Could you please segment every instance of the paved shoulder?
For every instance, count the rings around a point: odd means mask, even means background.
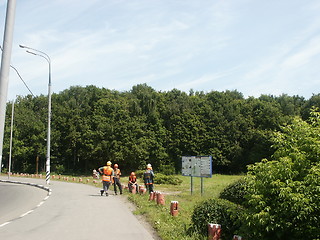
[[[52,194],[42,206],[38,208],[32,213],[5,226],[0,229],[0,235],[1,239],[5,237],[12,240],[24,239],[65,239],[72,240],[87,239],[105,237],[108,239],[129,239],[133,240],[154,239],[152,235],[138,220],[132,213],[125,201],[119,196],[110,195],[109,197],[104,196],[100,196],[98,188],[83,184],[61,182],[55,181],[51,181],[50,186],[52,190]]]

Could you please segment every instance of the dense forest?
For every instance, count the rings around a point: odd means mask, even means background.
[[[213,172],[218,173],[236,173],[245,172],[248,164],[258,162],[265,158],[270,158],[274,152],[270,138],[271,134],[282,126],[291,123],[295,116],[308,119],[312,106],[320,107],[320,94],[315,94],[309,99],[299,96],[289,96],[285,94],[278,96],[262,95],[258,98],[250,97],[245,99],[243,94],[237,91],[224,91],[198,92],[192,90],[188,93],[175,89],[163,92],[157,91],[145,84],[140,84],[132,87],[130,91],[123,92],[90,86],[83,87],[75,86],[52,96],[51,143],[51,171],[56,173],[73,174],[87,174],[109,160],[120,165],[121,169],[126,173],[138,169],[143,169],[147,163],[151,163],[156,170],[160,171],[167,168],[173,168],[178,173],[181,169],[181,156],[194,155],[211,155],[213,160]],[[35,173],[38,165],[41,172],[45,170],[48,98],[44,95],[34,97],[30,95],[22,97],[18,97],[15,101],[12,156],[12,172]],[[4,167],[7,168],[9,155],[10,123],[12,103],[8,103],[7,108],[3,160]]]

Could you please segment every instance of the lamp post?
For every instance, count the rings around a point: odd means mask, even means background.
[[[18,45],[22,48],[29,49],[25,52],[38,56],[39,56],[43,58],[48,62],[49,66],[49,74],[48,93],[48,118],[47,137],[47,146],[46,165],[46,184],[49,184],[50,182],[50,154],[51,134],[51,60],[49,56],[44,52],[26,46],[20,45]]]

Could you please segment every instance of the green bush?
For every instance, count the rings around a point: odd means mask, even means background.
[[[238,205],[226,200],[222,199],[210,199],[200,203],[195,207],[191,218],[192,224],[188,232],[197,232],[202,235],[208,235],[208,223],[220,224],[222,229],[221,238],[224,239],[232,239],[234,234],[239,234],[240,229],[242,220],[245,218],[245,210]]]
[[[182,182],[182,180],[176,176],[172,175],[168,175],[168,176],[161,173],[155,173],[154,182],[156,184],[165,184],[176,185],[180,185]],[[135,172],[137,177],[143,180],[143,173],[146,171],[144,170],[138,170]]]
[[[320,239],[320,168],[319,155],[320,143],[319,139],[320,133],[320,112],[312,112],[309,123],[297,118],[292,121],[292,124],[282,127],[280,132],[275,133],[273,141],[276,149],[272,160],[265,159],[261,162],[248,166],[248,173],[246,178],[248,195],[246,197],[248,201],[248,210],[251,214],[248,215],[246,221],[249,231],[252,235],[251,239],[298,240],[302,239],[307,240]]]
[[[229,185],[220,193],[219,198],[231,201],[231,202],[245,206],[246,184],[244,178],[242,178]]]
[[[159,170],[159,172],[165,175],[173,175],[175,174],[175,170],[174,166],[170,165],[160,165]]]
[[[172,175],[170,175],[168,176],[161,173],[157,173],[156,175],[155,173],[154,183],[157,184],[163,184],[180,185],[182,182],[182,180],[176,176]]]

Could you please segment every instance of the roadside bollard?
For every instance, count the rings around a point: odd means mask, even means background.
[[[131,190],[132,194],[136,194],[137,190],[135,185],[133,185]]]
[[[157,202],[158,191],[155,191],[154,194],[154,201]]]
[[[178,201],[171,201],[170,210],[170,214],[173,216],[177,216],[178,214]]]
[[[96,184],[98,182],[95,180],[93,180],[93,183]]]
[[[74,178],[73,176],[72,181],[75,181],[75,177]]]
[[[142,185],[140,185],[139,188],[139,193],[141,194],[145,194],[146,192],[146,188]]]
[[[82,182],[83,181],[82,178],[79,178],[79,182]]]
[[[221,225],[219,224],[213,224],[209,223],[208,226],[208,240],[220,240],[221,232]]]
[[[233,238],[233,240],[242,240],[242,237],[238,235],[234,235]]]
[[[165,205],[165,199],[164,194],[163,194],[159,192],[157,192],[157,204],[161,205]]]
[[[149,201],[153,201],[155,198],[155,192],[151,192],[149,196]]]
[[[90,181],[90,179],[86,179],[86,183],[89,183]]]

